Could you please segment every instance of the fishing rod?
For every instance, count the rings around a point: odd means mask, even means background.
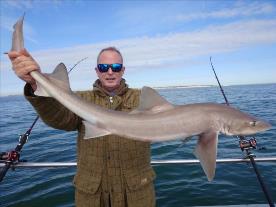
[[[7,153],[1,153],[1,159],[4,159],[5,161],[5,165],[0,170],[0,182],[2,181],[7,172],[14,163],[19,162],[20,154],[21,151],[25,143],[26,143],[33,128],[39,118],[39,116],[37,116],[29,129],[23,134],[19,136],[19,142],[15,148],[15,149]]]
[[[5,162],[1,164],[5,164],[4,165],[0,170],[0,182],[2,181],[6,174],[8,170],[12,167],[12,169],[15,169],[14,165],[20,162],[20,154],[24,145],[27,141],[35,124],[36,124],[38,119],[39,119],[39,115],[37,115],[30,128],[23,134],[19,136],[19,141],[17,145],[14,150],[8,152],[4,152],[0,153],[0,161]],[[89,57],[86,57],[80,60],[72,67],[70,69],[68,72],[68,74],[81,62],[88,58]]]
[[[275,207],[275,206],[262,178],[258,169],[254,158],[256,157],[251,151],[251,149],[256,149],[257,143],[256,139],[254,136],[248,140],[247,140],[245,136],[238,136],[239,140],[239,145],[241,149],[241,150],[246,152],[246,159],[247,157],[250,161],[256,174],[258,180],[264,193],[267,200],[270,206],[271,207]],[[211,55],[210,57],[210,63],[215,76],[219,86],[221,92],[224,98],[227,105],[230,106],[229,102],[224,92],[222,85],[221,85],[216,73],[214,67],[212,63]]]

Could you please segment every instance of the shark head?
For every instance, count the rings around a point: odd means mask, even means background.
[[[267,122],[256,118],[250,115],[243,113],[240,116],[236,117],[235,121],[233,121],[227,126],[225,131],[227,135],[239,135],[244,136],[251,135],[255,134],[259,132],[265,131],[271,128],[273,126]]]

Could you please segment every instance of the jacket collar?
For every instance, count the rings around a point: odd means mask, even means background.
[[[120,83],[120,85],[115,91],[111,92],[108,91],[103,88],[101,83],[99,79],[98,79],[94,82],[93,86],[93,90],[97,93],[102,96],[121,96],[126,93],[128,89],[128,85],[126,83],[125,79],[122,79]]]

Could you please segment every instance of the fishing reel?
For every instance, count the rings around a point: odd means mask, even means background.
[[[16,148],[15,149],[8,152],[4,152],[0,153],[0,161],[3,162],[9,162],[14,163],[19,161],[20,157],[20,151],[23,145],[27,142],[29,135],[28,133],[24,133],[26,134],[19,135],[19,142]]]
[[[242,137],[244,136],[238,138],[240,139],[239,141],[239,145],[242,151],[246,150],[255,149],[257,148],[257,141],[255,137],[248,139],[245,138],[247,137]]]
[[[2,152],[0,155],[0,161],[7,162],[15,162],[19,161],[20,155],[20,153],[14,150],[7,152]]]
[[[245,150],[246,154],[245,158],[250,158],[248,159],[256,157],[251,151],[251,149],[256,149],[257,147],[257,141],[255,137],[254,137],[247,139],[247,138],[243,136],[239,136],[238,139],[239,137],[239,145],[240,149],[244,152]]]
[[[15,165],[20,162],[25,162],[28,160],[20,160],[20,152],[13,150],[12,151],[6,152],[4,152],[0,153],[0,163],[5,163],[5,164],[10,166],[11,170],[15,170]]]

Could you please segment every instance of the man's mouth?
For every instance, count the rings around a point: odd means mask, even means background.
[[[108,77],[110,78],[104,78],[108,81],[113,81],[117,78],[112,77]]]

